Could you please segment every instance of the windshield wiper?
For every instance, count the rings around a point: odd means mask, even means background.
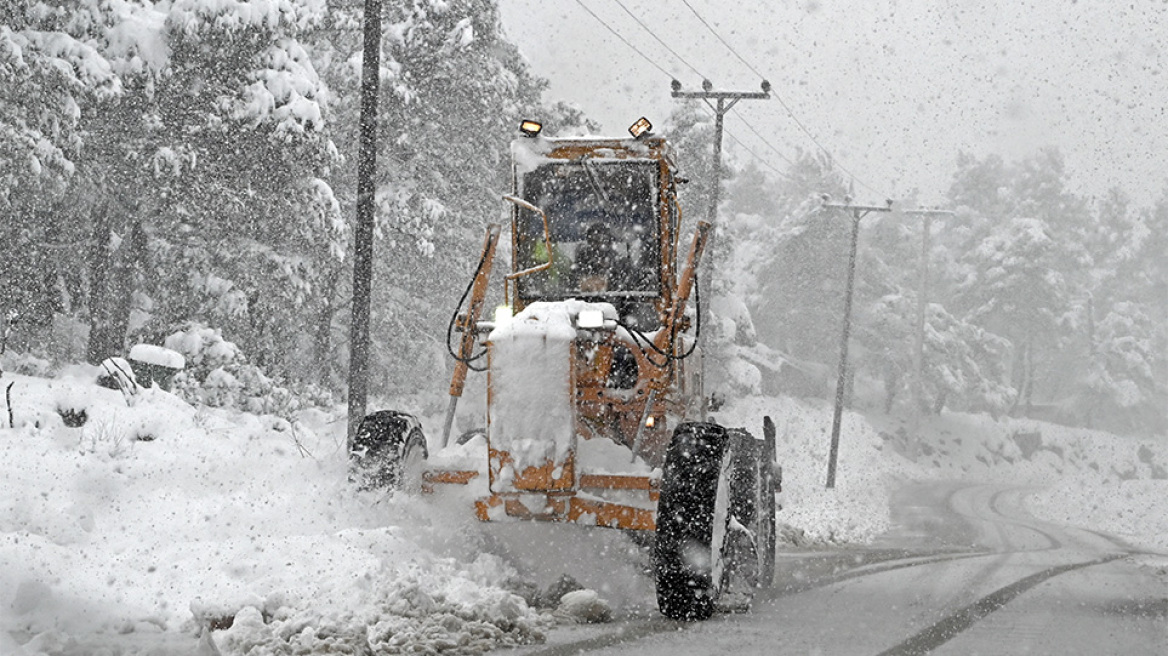
[[[610,201],[601,184],[598,175],[588,159],[585,158],[581,160],[592,186],[594,191],[601,202],[602,209],[606,215],[611,215],[611,206]]]

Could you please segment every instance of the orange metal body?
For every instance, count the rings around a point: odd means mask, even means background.
[[[501,224],[492,224],[488,226],[482,251],[480,265],[472,286],[470,302],[466,314],[459,318],[458,327],[462,332],[460,343],[459,358],[456,362],[449,391],[451,397],[461,397],[469,367],[468,362],[474,349],[476,334],[475,326],[481,316],[493,263],[501,230]]]
[[[477,517],[484,521],[513,519],[571,522],[633,530],[654,530],[661,467],[673,422],[691,418],[700,404],[700,378],[685,368],[694,366],[678,357],[691,348],[693,339],[682,337],[688,327],[684,311],[694,286],[696,271],[710,235],[710,225],[700,222],[679,277],[677,268],[680,213],[676,200],[673,162],[664,138],[650,137],[640,140],[618,139],[548,140],[543,158],[570,161],[588,158],[653,160],[657,167],[656,209],[659,292],[652,300],[659,324],[650,346],[638,342],[622,329],[579,330],[567,349],[551,352],[570,361],[547,363],[566,373],[572,427],[569,442],[555,455],[537,463],[526,462],[493,440],[490,413],[496,402],[497,386],[493,380],[495,345],[488,341],[488,454],[487,473],[491,494],[474,502]],[[639,470],[653,472],[629,475],[584,471],[576,455],[588,440],[608,440],[629,448],[630,460],[635,453],[644,462]],[[477,471],[426,471],[422,488],[429,490],[440,484],[466,485],[480,475]],[[637,376],[632,386],[616,390],[608,383],[618,353],[635,359]],[[469,316],[478,317],[487,288],[474,280]],[[517,313],[532,303],[520,297],[517,285],[508,285],[507,300]],[[469,354],[478,331],[469,322],[463,326],[463,354]],[[461,394],[466,367],[456,367],[451,395]],[[497,242],[488,235],[483,255],[488,271]],[[519,207],[531,207],[529,203],[510,198],[516,205],[511,244],[515,248]],[[513,249],[510,281],[531,271],[518,269],[519,254]],[[516,462],[526,463],[518,471]]]

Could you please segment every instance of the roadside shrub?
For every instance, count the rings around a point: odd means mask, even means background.
[[[10,351],[0,356],[0,370],[21,375],[46,378],[52,376],[55,369],[49,360],[27,353],[19,353]]]
[[[217,407],[229,407],[253,413],[284,415],[297,411],[303,404],[296,395],[267,376],[258,366],[251,364],[236,344],[225,339],[219,330],[197,323],[193,323],[165,338],[164,346],[180,353],[186,358],[187,368],[175,376],[173,387],[174,393],[191,403]]]
[[[57,411],[66,427],[73,428],[78,428],[84,426],[88,419],[87,410],[83,408],[79,409],[65,408],[58,406]]]

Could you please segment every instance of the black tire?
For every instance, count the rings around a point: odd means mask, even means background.
[[[658,606],[661,613],[670,618],[680,620],[704,620],[713,613],[716,590],[712,578],[712,545],[715,506],[719,482],[726,467],[724,461],[727,432],[720,426],[710,423],[684,423],[677,428],[667,449],[660,494],[657,507],[656,538],[653,558]]]
[[[428,451],[420,423],[414,416],[401,412],[386,410],[367,415],[360,423],[350,447],[350,479],[363,490],[378,489],[393,491],[415,487],[421,482],[413,479],[420,472],[420,461],[428,458]]]
[[[658,506],[654,564],[659,610],[669,618],[690,621],[707,619],[716,609],[741,610],[748,607],[759,582],[761,566],[755,534],[760,518],[760,444],[743,429],[728,430],[713,423],[687,423],[678,427],[667,451]]]

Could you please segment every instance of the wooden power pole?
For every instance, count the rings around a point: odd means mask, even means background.
[[[707,221],[712,225],[717,226],[717,210],[720,200],[720,189],[722,173],[721,159],[724,116],[735,104],[744,99],[770,99],[771,84],[765,80],[761,83],[762,92],[715,91],[710,80],[703,80],[703,91],[683,91],[681,82],[675,79],[672,83],[672,97],[686,99],[702,99],[715,112],[715,131],[713,149],[714,178]]]
[[[702,91],[683,91],[681,82],[675,79],[672,83],[672,97],[684,99],[701,99],[715,112],[715,131],[713,147],[713,182],[707,221],[717,230],[717,214],[721,196],[722,165],[721,161],[722,141],[724,130],[724,115],[742,99],[770,99],[771,84],[763,79],[760,92],[715,91],[710,80],[703,80]],[[712,250],[709,256],[703,259],[702,267],[708,272],[718,265],[716,250]],[[700,298],[705,295],[701,291],[710,289],[710,282],[703,275],[698,281]],[[702,390],[701,416],[704,421],[706,417],[708,399],[704,390]],[[704,344],[700,356],[704,363],[705,351]],[[705,341],[704,334],[698,340]]]
[[[871,212],[891,212],[892,201],[888,201],[884,206],[853,205],[849,199],[844,204],[824,203],[823,208],[850,211],[852,219],[849,262],[847,271],[846,288],[837,383],[826,487],[829,489],[834,488],[845,390],[852,304],[859,226],[862,219]]]
[[[381,25],[381,0],[364,0],[363,51],[357,193],[351,323],[348,414],[348,439],[350,447],[358,425],[365,413],[368,390],[368,365],[370,346],[369,332],[372,279],[377,123],[379,84]]]
[[[911,385],[912,417],[912,432],[911,441],[908,447],[910,453],[914,458],[919,451],[921,440],[920,434],[921,418],[924,409],[923,390],[924,342],[925,314],[928,301],[929,255],[931,248],[931,219],[936,216],[952,216],[955,212],[938,209],[904,210],[905,215],[922,216],[922,238],[919,268],[918,295],[915,322],[913,361],[914,374]]]

